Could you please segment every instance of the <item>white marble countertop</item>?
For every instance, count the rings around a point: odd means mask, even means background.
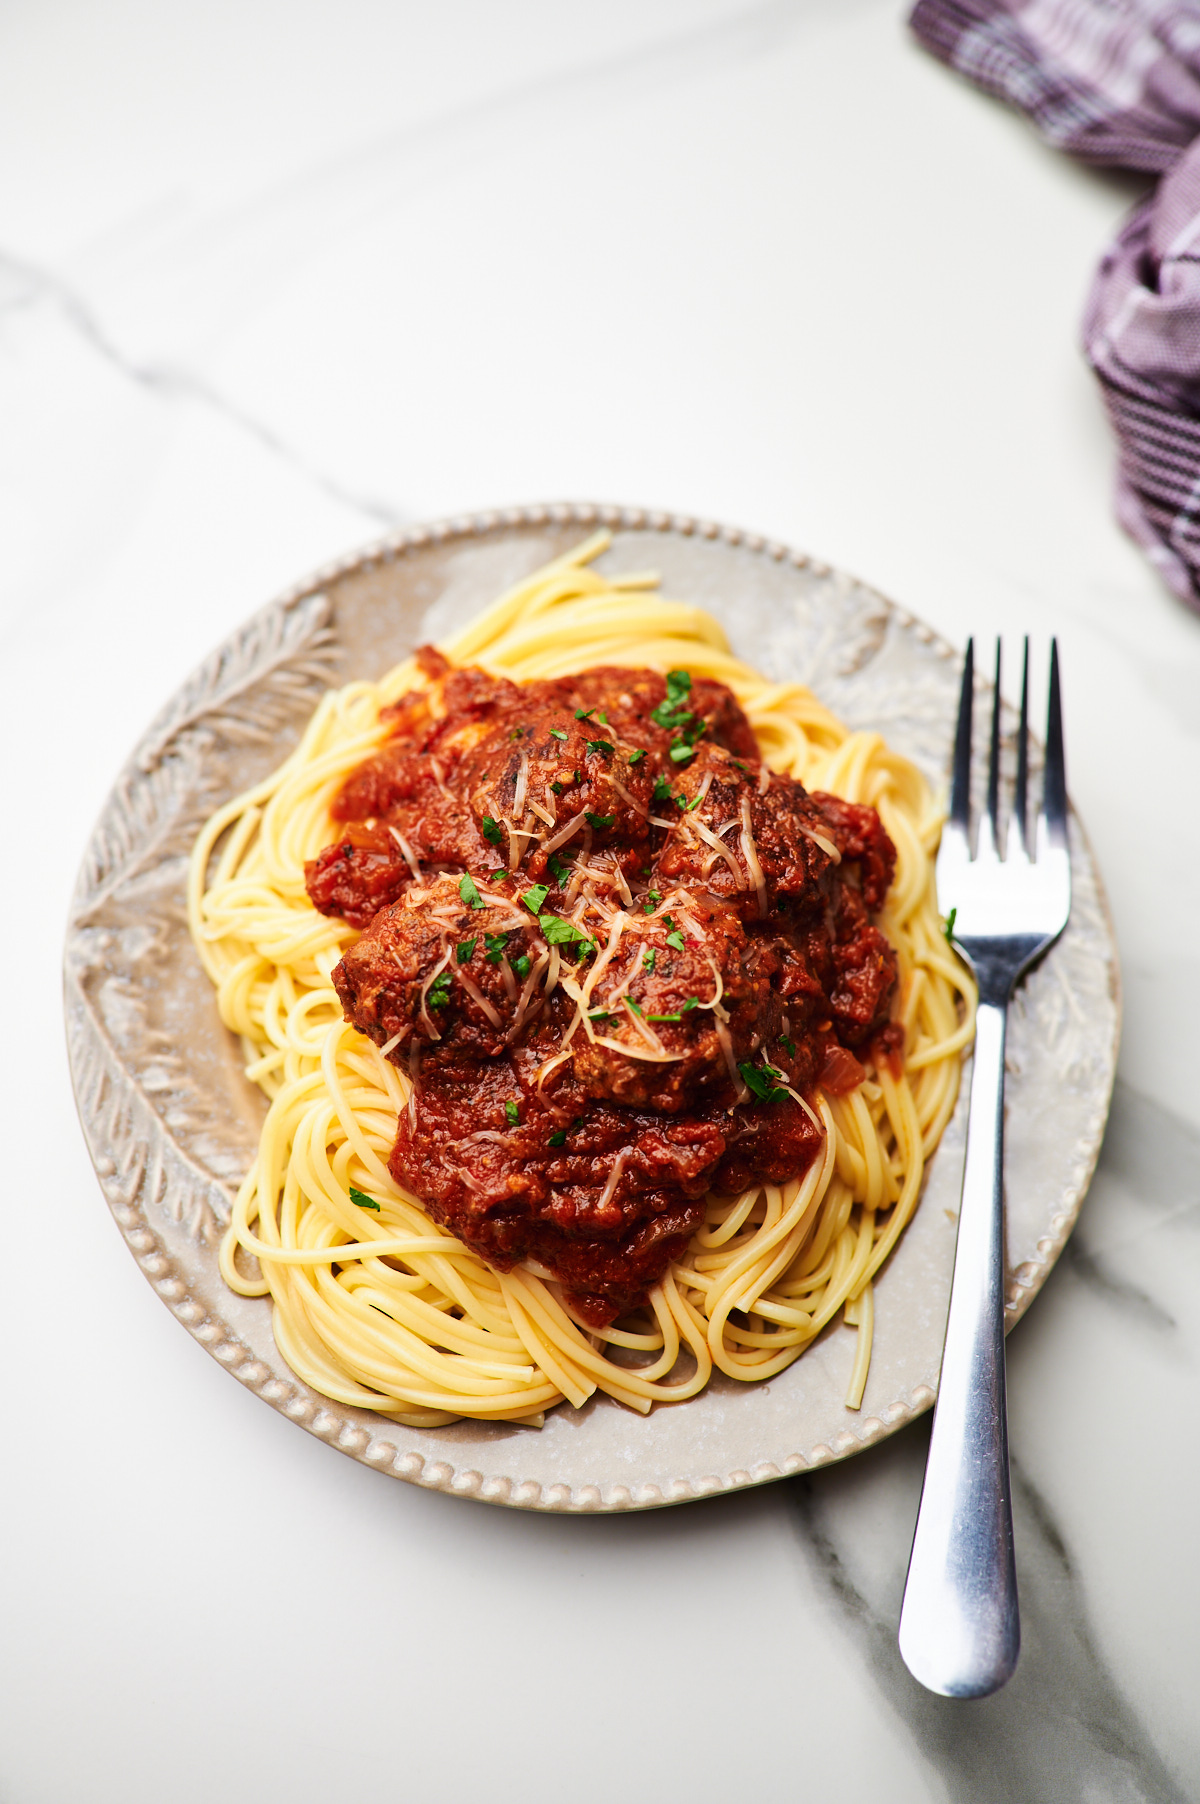
[[[6,1211],[16,1250],[0,1315],[7,1372],[0,1787],[7,1804],[321,1801],[356,1794],[527,1799],[798,1797],[826,1787],[847,1801],[1200,1799],[1195,1513],[1200,1134],[1194,1023],[1200,1010],[1200,849],[1183,801],[1200,787],[1200,631],[1112,522],[1110,435],[1076,340],[1089,271],[1138,185],[1073,167],[910,44],[896,0],[443,1],[219,0],[44,0],[0,16],[0,598],[9,833]],[[928,1432],[920,1423],[851,1463],[739,1496],[633,1518],[553,1519],[462,1504],[385,1479],[320,1446],[234,1384],[164,1311],[114,1232],[75,1124],[61,1031],[59,956],[65,909],[86,834],[129,747],[158,705],[215,642],[274,591],[395,522],[556,496],[637,502],[741,523],[851,568],[951,637],[1058,633],[1063,653],[1071,785],[1108,883],[1124,964],[1127,1027],[1102,1166],[1067,1254],[1010,1344],[1011,1421],[1025,1642],[1017,1678],[994,1700],[961,1705],[926,1696],[901,1667],[894,1631]]]

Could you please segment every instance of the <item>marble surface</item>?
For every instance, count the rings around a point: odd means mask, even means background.
[[[1183,805],[1200,785],[1200,625],[1164,592],[1110,518],[1111,442],[1075,341],[1089,271],[1137,186],[1070,166],[912,46],[892,0],[689,0],[404,4],[42,0],[0,13],[0,630],[6,682],[0,729],[20,898],[6,885],[9,1281],[1,1314],[6,1384],[0,1790],[7,1804],[319,1801],[357,1791],[497,1799],[795,1796],[826,1786],[850,1802],[1200,1800],[1194,1517],[1200,1256],[1200,1116],[1192,1025],[1200,1006],[1200,854]],[[550,1519],[486,1509],[386,1481],[299,1433],[220,1372],[161,1307],[112,1229],[73,1116],[61,1030],[58,958],[68,896],[87,831],[132,740],[210,646],[277,589],[393,522],[557,495],[606,497],[734,520],[853,569],[948,635],[1060,635],[1072,788],[1108,883],[1124,964],[1127,1029],[1100,1170],[1065,1258],[1010,1342],[1011,1421],[1025,1641],[1017,1678],[994,1700],[960,1705],[925,1695],[900,1665],[894,1630],[924,1457],[922,1423],[847,1465],[747,1494],[632,1519]]]

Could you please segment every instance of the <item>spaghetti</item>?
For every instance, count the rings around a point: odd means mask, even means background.
[[[352,924],[317,912],[305,888],[305,867],[337,834],[329,811],[344,782],[389,739],[381,712],[431,682],[415,661],[324,696],[294,753],[266,780],[216,812],[198,837],[189,879],[190,926],[227,1026],[242,1037],[248,1075],[271,1099],[257,1155],[238,1193],[220,1257],[224,1279],[238,1294],[272,1296],[275,1340],[291,1368],[319,1393],[414,1426],[430,1427],[462,1417],[539,1423],[546,1409],[602,1391],[640,1411],[697,1394],[715,1369],[741,1381],[765,1379],[786,1368],[840,1314],[858,1333],[846,1404],[860,1407],[873,1338],[873,1282],[917,1206],[924,1169],[955,1107],[962,1053],[971,1040],[975,991],[940,930],[932,866],[941,820],[922,775],[873,733],[850,733],[799,684],[770,684],[734,657],[709,614],[660,597],[653,575],[606,578],[590,566],[609,540],[601,533],[509,591],[442,649],[448,659],[524,683],[610,665],[689,673],[726,685],[744,710],[766,763],[813,790],[875,808],[896,850],[896,871],[876,922],[895,953],[900,978],[892,1011],[903,1058],[877,1058],[854,1089],[836,1094],[817,1086],[804,1101],[822,1130],[818,1152],[799,1177],[706,1197],[702,1224],[651,1290],[645,1310],[597,1328],[536,1260],[500,1272],[434,1220],[389,1169],[398,1117],[409,1108],[415,1078],[345,1019],[332,973],[360,936]],[[741,833],[717,839],[710,854],[762,887],[747,811]],[[399,852],[418,875],[412,848],[398,835]]]

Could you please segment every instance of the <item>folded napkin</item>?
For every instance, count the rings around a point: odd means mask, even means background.
[[[1026,112],[1049,143],[1087,161],[1163,175],[1154,194],[1133,210],[1099,265],[1084,313],[1083,336],[1086,354],[1099,379],[1119,443],[1117,511],[1122,524],[1143,547],[1177,596],[1200,610],[1200,5],[1167,4],[1165,0],[919,0],[909,22],[920,40],[952,68]]]

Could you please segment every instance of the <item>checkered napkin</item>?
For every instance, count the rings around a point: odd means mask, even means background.
[[[1161,174],[1157,191],[1130,214],[1096,273],[1083,321],[1084,348],[1101,384],[1119,442],[1117,514],[1178,596],[1200,610],[1200,6],[1157,0],[919,0],[909,23],[922,43],[958,72],[1027,113],[1048,142],[1089,162]]]

